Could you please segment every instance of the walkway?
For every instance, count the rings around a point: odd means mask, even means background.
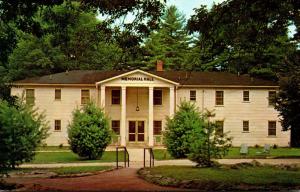
[[[178,189],[169,187],[164,187],[156,185],[149,183],[142,179],[138,177],[136,173],[137,169],[132,168],[120,169],[106,172],[91,176],[80,177],[72,178],[15,178],[8,178],[4,180],[15,183],[23,184],[25,187],[20,191],[84,191],[182,191],[182,189]]]

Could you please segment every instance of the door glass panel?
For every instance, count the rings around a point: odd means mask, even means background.
[[[129,140],[130,142],[134,142],[135,140],[135,134],[129,134]]]
[[[144,134],[138,134],[138,141],[141,141],[139,142],[144,141]]]
[[[129,133],[135,133],[135,121],[129,121]]]
[[[138,133],[144,133],[144,121],[138,121]]]

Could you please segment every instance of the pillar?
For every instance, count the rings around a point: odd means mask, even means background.
[[[175,109],[174,102],[175,102],[174,99],[174,87],[170,87],[170,93],[169,97],[170,95],[169,102],[169,115],[171,118],[174,114]]]
[[[153,131],[153,87],[149,87],[149,109],[148,120],[149,140],[149,145],[151,148],[154,144]]]
[[[127,87],[123,86],[121,88],[121,117],[120,128],[121,144],[122,146],[126,146],[126,88]]]

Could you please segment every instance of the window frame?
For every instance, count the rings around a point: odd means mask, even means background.
[[[275,101],[277,92],[274,90],[270,91],[268,91],[268,106],[271,107],[275,107],[276,102]],[[269,96],[272,95],[269,93],[273,93],[274,95],[274,97]]]
[[[162,120],[154,120],[153,123],[153,135],[162,135]],[[158,127],[157,128],[156,123],[160,123],[160,126]],[[158,131],[156,130],[161,129]]]
[[[250,125],[249,120],[243,120],[243,122],[242,122],[242,129],[243,129],[243,132],[249,132],[250,131],[250,126],[249,126]],[[246,129],[245,129],[246,126]],[[247,123],[245,124],[245,123]],[[245,125],[247,125],[245,126]]]
[[[154,89],[153,92],[153,105],[156,106],[161,106],[163,103],[163,90],[161,89]],[[155,93],[160,92],[160,96],[155,95],[157,94]],[[158,101],[160,102],[157,102]]]
[[[56,88],[54,94],[55,94],[54,97],[55,102],[56,101],[60,101],[61,99],[61,89],[60,88]],[[57,91],[59,91],[59,97],[57,97]]]
[[[268,121],[268,136],[271,137],[275,137],[277,134],[277,122],[275,121]],[[271,123],[274,123],[275,127],[271,127]]]
[[[120,105],[121,103],[121,90],[119,89],[112,89],[111,92],[111,105]],[[118,92],[118,95],[114,95],[114,93],[115,93]],[[116,101],[118,102],[115,102]]]
[[[81,105],[85,105],[89,103],[90,101],[90,89],[81,89]],[[88,91],[88,96],[84,96],[83,93],[84,91]]]
[[[117,135],[120,135],[120,120],[112,120],[111,123],[111,128],[113,132]],[[119,126],[115,126],[114,123],[117,123],[118,125]],[[115,129],[118,129],[118,131],[115,131]]]
[[[243,93],[243,102],[250,102],[250,91],[248,90],[244,90]],[[248,94],[248,96],[245,96],[246,91]],[[245,99],[246,99],[246,100],[245,101]]]
[[[216,90],[215,93],[215,105],[218,106],[224,106],[224,91],[222,90]],[[222,97],[220,97],[219,98],[218,93],[222,93]],[[223,102],[219,103],[220,99],[223,99],[221,101]]]
[[[193,102],[197,101],[197,91],[195,90],[190,90],[190,101],[194,101]],[[193,94],[192,95],[192,93],[193,93]]]
[[[25,90],[25,96],[26,104],[30,105],[34,105],[35,103],[35,89],[31,88],[29,88]],[[29,91],[32,91],[32,94],[29,98]]]
[[[223,135],[224,133],[224,120],[216,120],[215,123],[216,127],[217,126],[216,130],[216,134]],[[222,125],[221,130],[219,126],[219,125]]]
[[[62,128],[61,124],[61,120],[59,119],[55,119],[54,122],[54,131],[59,132],[60,132]],[[59,127],[59,129],[56,128]]]

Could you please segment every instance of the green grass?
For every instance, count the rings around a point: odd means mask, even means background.
[[[238,147],[232,147],[224,158],[230,158],[234,159],[245,158],[300,158],[300,149],[298,148],[283,148],[271,149],[269,154],[260,153],[264,150],[261,148],[249,147],[249,151],[248,155],[240,155],[240,148]],[[155,149],[154,151],[155,159],[158,160],[162,160],[175,159],[164,149]]]
[[[205,182],[211,181],[230,184],[241,184],[260,185],[277,184],[287,186],[296,185],[300,185],[300,171],[291,171],[283,170],[278,168],[270,167],[255,167],[236,169],[214,168],[199,168],[188,166],[158,166],[150,169],[150,173],[159,175],[180,180],[199,180]]]
[[[79,156],[72,152],[37,152],[35,157],[33,161],[29,162],[35,164],[59,163],[76,163],[95,162],[115,162],[116,160],[116,152],[112,151],[106,151],[108,152],[104,152],[102,157],[101,159],[93,160],[89,160],[80,158]],[[119,152],[119,160],[122,161],[123,161],[123,153],[121,152]]]
[[[56,146],[47,146],[45,147],[37,147],[36,151],[63,151],[70,150],[69,146],[64,146],[60,147]]]
[[[40,169],[34,168],[21,168],[14,170],[10,171],[13,172],[24,172],[22,173],[30,172],[34,171],[35,172],[41,171],[52,172],[59,174],[57,175],[73,174],[84,173],[101,171],[110,169],[113,167],[107,166],[80,166],[78,167],[69,167],[51,168],[38,168]]]

